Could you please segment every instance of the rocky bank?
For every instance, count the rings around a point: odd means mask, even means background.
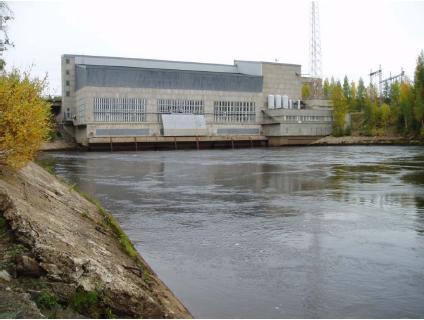
[[[59,318],[104,317],[167,318],[191,318],[190,313],[165,285],[161,282],[153,271],[135,250],[114,219],[97,204],[89,201],[80,194],[34,163],[31,163],[19,171],[14,171],[0,166],[0,317],[27,318],[57,317]]]
[[[345,136],[339,137],[327,136],[311,143],[311,145],[424,145],[424,140],[419,140],[407,138],[400,136]]]

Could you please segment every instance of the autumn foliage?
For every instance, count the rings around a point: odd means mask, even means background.
[[[0,75],[0,162],[16,169],[24,166],[27,162],[32,160],[44,139],[48,136],[50,129],[50,106],[41,96],[42,92],[45,87],[46,81],[38,79],[31,79],[29,74],[20,72],[15,70],[10,73],[4,73]]]

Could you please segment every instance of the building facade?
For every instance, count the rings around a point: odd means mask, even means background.
[[[82,145],[112,142],[138,142],[183,140],[210,141],[227,139],[236,140],[251,140],[266,141],[268,132],[276,132],[272,124],[274,120],[293,125],[292,118],[283,116],[278,119],[270,113],[275,113],[268,104],[270,95],[285,95],[294,102],[289,104],[293,110],[281,108],[280,113],[284,111],[302,117],[304,122],[294,121],[294,125],[301,126],[308,122],[310,127],[319,126],[320,130],[301,131],[299,128],[279,131],[288,135],[325,135],[330,133],[331,119],[327,119],[329,111],[316,111],[309,117],[310,111],[298,109],[302,82],[300,65],[251,61],[236,61],[231,65],[139,59],[74,55],[62,55],[62,111],[58,118],[64,129]],[[322,112],[325,116],[315,115]]]

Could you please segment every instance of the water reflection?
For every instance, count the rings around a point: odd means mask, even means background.
[[[45,159],[56,161],[53,170],[86,191],[94,194],[115,214],[138,248],[152,266],[197,317],[259,317],[263,318],[300,317],[424,317],[424,273],[424,187],[422,183],[424,160],[424,149],[416,147],[320,147],[316,148],[296,148],[210,151],[115,153],[56,153],[44,155]]]

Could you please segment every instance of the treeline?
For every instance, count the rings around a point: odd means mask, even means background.
[[[378,93],[377,89],[374,85],[365,86],[364,81],[360,78],[357,84],[353,81],[351,83],[346,75],[342,83],[339,81],[325,79],[322,86],[322,94],[324,98],[332,100],[333,106],[333,135],[337,136],[354,134],[365,135],[380,135],[401,134],[411,136],[419,136],[424,138],[424,50],[418,57],[413,82],[404,77],[403,81],[396,81],[391,83],[385,82],[382,89],[382,92]],[[351,124],[348,123],[348,113],[351,117]]]

